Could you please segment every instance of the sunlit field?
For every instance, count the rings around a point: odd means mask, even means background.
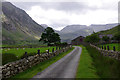
[[[105,45],[107,50],[107,46],[109,46],[109,49],[112,50],[113,50],[114,45],[116,49],[116,51],[120,51],[120,44],[116,43],[111,43],[113,44],[109,44],[99,45],[99,47],[102,47],[103,45],[103,49]]]
[[[50,53],[51,52],[53,48],[57,49],[55,48],[57,47],[42,47],[40,48],[15,48],[9,49],[11,48],[3,49],[2,52],[4,54],[10,54],[8,53],[13,54],[14,54],[18,57],[22,56],[26,51],[29,55],[29,53],[35,53],[36,54],[39,49],[41,53],[47,52],[45,51],[49,49]]]

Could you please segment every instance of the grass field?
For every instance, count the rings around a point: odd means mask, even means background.
[[[109,46],[110,50],[113,50],[113,46],[117,47],[116,48],[116,51],[120,51],[120,44],[116,43],[111,43],[113,44],[109,44],[99,45],[99,47],[100,47],[104,46],[102,47],[107,46],[105,47]],[[106,49],[107,49],[107,48],[106,47]]]
[[[59,54],[59,55],[52,58],[43,62],[42,62],[39,64],[35,66],[33,66],[33,67],[26,70],[25,71],[18,74],[12,77],[11,76],[11,80],[21,79],[28,80],[37,74],[37,73],[42,71],[52,64],[54,63],[66,55],[74,49],[73,47],[72,49],[71,49],[66,52]]]
[[[2,63],[3,65],[9,62],[12,62],[20,59],[26,56],[24,55],[25,53],[26,52],[27,52],[27,56],[29,56],[37,54],[37,51],[40,50],[40,53],[45,53],[47,49],[48,51],[48,48],[51,53],[53,48],[54,48],[55,51],[56,49],[56,47],[40,47],[42,48],[15,48],[9,49],[11,48],[3,49],[2,52]],[[1,52],[1,51],[0,50],[0,52]]]
[[[42,47],[40,48],[16,48],[8,49],[10,48],[6,49],[3,49],[2,52],[4,54],[15,54],[18,58],[21,57],[26,51],[29,55],[29,53],[35,53],[36,54],[39,49],[41,53],[45,52],[47,52],[45,51],[49,49],[51,53],[52,51],[52,49],[57,47]]]
[[[81,45],[80,47],[82,48],[82,53],[81,54],[79,63],[76,75],[76,78],[100,78],[98,77],[100,76],[96,75],[96,69],[92,64],[93,62],[91,57],[89,53],[86,48],[87,47],[85,47]]]

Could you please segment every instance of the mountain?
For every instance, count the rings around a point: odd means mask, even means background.
[[[93,29],[88,27],[85,25],[69,25],[64,28],[59,32],[62,42],[66,42],[70,43],[72,39],[73,39],[79,36],[84,36],[84,37],[93,33]]]
[[[2,5],[2,15],[0,15],[1,18],[2,16],[2,38],[3,44],[18,44],[18,43],[26,41],[27,42],[31,41],[35,42],[33,41],[38,41],[40,38],[41,34],[44,30],[47,27],[49,27],[45,24],[38,25],[40,24],[38,24],[33,20],[32,19],[25,11],[19,8],[18,8],[12,4],[8,2],[3,2]],[[69,42],[69,44],[71,40],[81,35],[81,36],[85,36],[89,35],[93,33],[93,31],[97,32],[100,31],[110,29],[116,26],[118,24],[113,24],[97,25],[94,24],[89,26],[83,25],[69,25],[64,28],[60,31],[53,30],[56,32],[59,34],[60,34],[60,36],[63,42],[64,41]]]
[[[48,27],[50,27],[46,24],[39,24],[46,29]],[[54,29],[53,30],[57,33],[59,33],[59,31]]]
[[[93,24],[88,27],[93,28],[94,31],[97,32],[110,29],[118,25],[118,23],[113,23],[115,24],[102,24],[104,25]]]
[[[44,24],[40,24],[41,26],[45,28],[50,27],[48,25]]]
[[[2,20],[2,36],[3,44],[13,44],[24,41],[36,41],[40,38],[41,34],[44,30],[44,28],[42,26],[38,24],[33,20],[32,19],[25,11],[19,8],[18,8],[9,2],[2,2],[2,16],[1,14]]]
[[[118,25],[119,24],[115,23],[113,24],[105,24],[101,25],[97,24],[93,24],[89,26],[83,25],[69,25],[64,28],[59,32],[57,33],[59,33],[62,40],[63,43],[64,41],[70,43],[71,40],[79,36],[84,36],[84,37],[89,35],[93,33],[94,32],[92,31],[97,32],[110,29]]]
[[[87,28],[87,26],[85,25],[69,25],[67,26],[60,31],[62,33],[69,33],[77,31],[81,29]]]

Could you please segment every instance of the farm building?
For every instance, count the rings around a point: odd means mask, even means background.
[[[113,40],[111,40],[113,36],[112,34],[105,34],[107,35],[103,34],[99,34],[99,36],[100,40],[101,38],[100,43],[102,43],[106,42],[101,39],[105,36],[106,36],[110,38],[109,40],[110,44],[112,42],[116,42]]]
[[[71,44],[74,45],[79,45],[83,43],[85,37],[81,36],[80,36],[76,38],[71,41]]]
[[[110,39],[114,36],[111,34],[106,34],[108,35],[103,34],[99,34],[99,38],[101,38],[101,39],[105,36],[109,37]]]

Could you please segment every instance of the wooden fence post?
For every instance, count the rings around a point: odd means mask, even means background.
[[[37,54],[40,55],[40,51],[39,49]]]
[[[106,46],[104,46],[105,51],[106,50]]]
[[[48,50],[48,55],[49,53],[49,48]]]
[[[103,50],[103,46],[102,44],[102,48]]]
[[[107,46],[107,50],[109,50],[109,46]]]
[[[27,52],[25,52],[25,58],[27,58]]]
[[[54,47],[52,50],[52,53],[54,53]]]
[[[116,49],[114,45],[113,47],[113,51],[116,51]]]

